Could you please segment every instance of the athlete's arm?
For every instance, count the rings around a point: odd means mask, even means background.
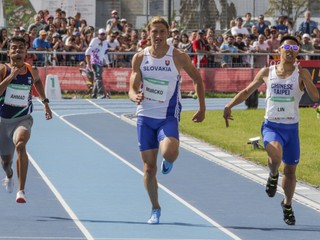
[[[199,109],[193,117],[192,120],[195,122],[202,122],[205,118],[206,105],[205,104],[205,90],[204,86],[203,81],[199,72],[196,68],[192,63],[190,58],[189,55],[184,52],[180,50],[174,49],[173,53],[175,65],[179,71],[182,69],[190,76],[193,81],[195,90],[197,94],[199,103]]]
[[[253,81],[244,89],[239,92],[225,107],[224,109],[224,113],[223,117],[224,117],[226,123],[226,127],[230,126],[228,120],[233,120],[233,118],[231,114],[231,108],[241,103],[247,99],[251,94],[263,84],[268,76],[269,72],[269,68],[266,67],[261,69],[255,77]]]
[[[132,71],[130,77],[129,96],[130,100],[134,102],[138,105],[143,101],[144,97],[144,96],[143,92],[139,92],[142,81],[142,77],[140,69],[140,66],[142,62],[144,52],[142,51],[134,55],[132,62]]]
[[[300,80],[303,85],[301,89],[305,88],[308,94],[313,101],[318,102],[319,102],[319,93],[317,88],[314,84],[312,80],[312,77],[310,73],[307,69],[303,68],[299,65],[299,70],[300,74],[299,76]]]
[[[46,99],[46,97],[43,85],[41,80],[39,76],[38,70],[37,69],[33,69],[34,85],[35,88],[39,95],[39,96],[42,100],[45,99]],[[43,102],[44,106],[45,116],[47,120],[52,119],[52,113],[50,108],[47,102]]]

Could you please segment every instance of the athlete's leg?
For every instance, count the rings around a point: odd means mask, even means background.
[[[16,147],[17,157],[16,168],[17,166],[17,173],[19,182],[18,191],[23,190],[24,190],[26,181],[28,165],[28,157],[26,149],[26,145],[30,137],[30,132],[24,127],[20,126],[15,130],[13,140],[14,138],[14,143]]]
[[[146,150],[141,152],[141,156],[144,163],[144,184],[150,199],[152,206],[153,209],[159,209],[160,207],[158,200],[158,186],[156,177],[157,169],[157,159],[158,149],[149,149],[151,150]]]
[[[268,155],[268,166],[270,170],[270,174],[273,176],[275,176],[278,174],[278,170],[281,164],[282,158],[282,146],[279,142],[275,141],[270,141],[266,146],[266,148],[265,148]]]
[[[12,161],[13,155],[2,155],[1,157],[1,161],[2,167],[5,172],[7,177],[10,178],[11,178],[13,173],[12,168]]]
[[[178,158],[179,150],[179,140],[173,137],[165,137],[160,143],[160,150],[162,155],[165,160],[171,163],[172,163]]]
[[[284,204],[287,205],[291,205],[293,196],[295,191],[296,183],[296,173],[295,175],[297,165],[291,165],[284,163],[284,175],[282,179],[282,187],[284,191],[285,196],[284,200]]]

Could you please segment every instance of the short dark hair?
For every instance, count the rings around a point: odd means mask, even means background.
[[[287,36],[282,37],[280,41],[280,46],[287,40],[291,40],[297,43],[298,46],[300,46],[300,44],[297,38],[293,36],[289,35],[285,35]]]
[[[7,47],[8,49],[10,48],[10,44],[14,42],[22,42],[25,46],[26,44],[26,39],[24,37],[20,36],[14,36],[10,38],[9,38],[7,43]]]

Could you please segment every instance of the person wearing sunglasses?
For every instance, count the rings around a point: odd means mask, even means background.
[[[283,214],[283,219],[287,225],[294,225],[296,221],[292,207],[292,201],[296,185],[296,169],[300,159],[299,126],[299,102],[305,90],[314,102],[319,102],[319,93],[308,70],[303,68],[296,62],[296,58],[299,53],[299,42],[294,36],[284,36],[280,41],[279,54],[280,52],[280,62],[276,65],[262,68],[248,86],[237,94],[225,107],[223,116],[227,127],[229,127],[229,120],[234,120],[230,110],[235,106],[246,100],[249,96],[263,84],[266,84],[266,109],[263,123],[261,129],[264,145],[266,151],[268,156],[268,165],[270,172],[266,186],[266,192],[269,197],[274,197],[276,193],[279,174],[279,166],[283,163],[283,170],[282,187],[284,191],[284,198],[281,203]]]

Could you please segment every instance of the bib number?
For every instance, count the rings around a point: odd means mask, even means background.
[[[166,96],[167,96],[169,82],[165,80],[162,80],[150,78],[144,78],[143,85],[143,90],[145,98],[151,100],[160,102],[164,102],[166,100]]]

